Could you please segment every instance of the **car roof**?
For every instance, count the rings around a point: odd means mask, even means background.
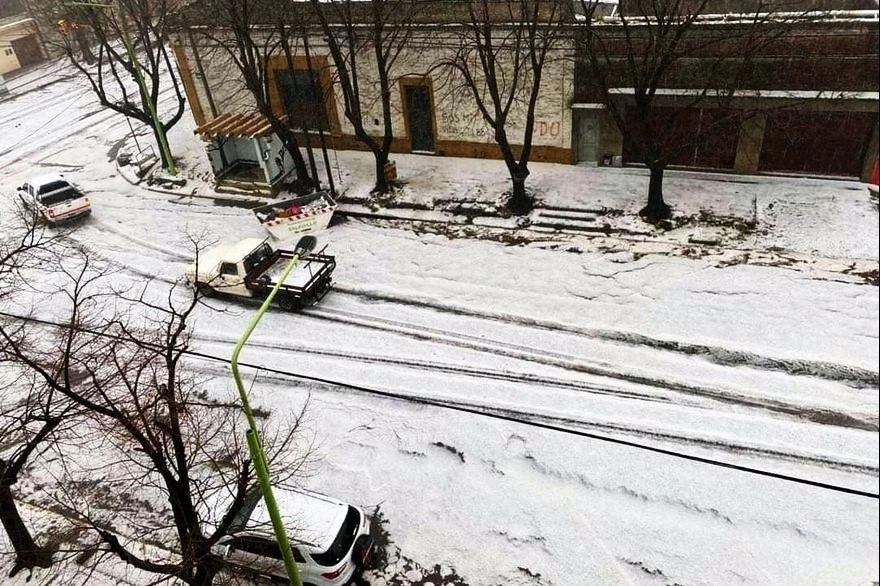
[[[339,533],[348,512],[349,505],[341,501],[311,491],[274,488],[273,492],[283,519],[291,542],[304,546],[307,550],[320,553],[328,550]],[[272,533],[271,521],[263,498],[260,498],[249,518],[244,531],[258,529],[262,532]]]
[[[59,181],[63,181],[68,184],[68,181],[60,174],[54,173],[52,174],[46,174],[34,177],[29,180],[28,183],[35,187],[39,187],[47,184]]]

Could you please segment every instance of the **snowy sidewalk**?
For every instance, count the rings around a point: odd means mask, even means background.
[[[666,201],[673,207],[677,229],[657,230],[636,216],[646,200],[648,177],[645,168],[613,168],[535,163],[526,185],[536,197],[536,209],[530,217],[532,227],[586,234],[623,234],[680,244],[693,241],[767,250],[780,250],[829,258],[878,260],[878,207],[863,184],[853,181],[785,177],[753,176],[668,170],[664,186]],[[387,198],[371,198],[372,158],[366,153],[346,151],[336,154],[345,191],[342,200],[371,206],[376,212],[407,208],[419,210],[419,220],[429,216],[429,211],[464,214],[469,206],[489,212],[509,187],[506,169],[501,161],[402,155],[394,155],[403,187]]]
[[[372,196],[374,165],[370,152],[334,151],[330,157],[333,179],[340,196],[340,211],[347,216],[420,223],[420,229],[458,238],[483,238],[585,251],[627,252],[638,256],[658,254],[715,260],[719,266],[738,264],[785,266],[855,282],[877,283],[880,231],[877,204],[865,186],[855,181],[793,177],[752,176],[668,170],[664,186],[665,199],[674,209],[673,225],[657,229],[637,217],[646,200],[648,178],[646,169],[533,163],[527,185],[537,202],[528,218],[503,217],[500,211],[510,184],[503,161],[395,154],[400,185],[391,194]],[[244,208],[267,200],[214,192],[203,144],[186,129],[188,120],[173,132],[189,183],[174,194],[238,201]],[[319,175],[326,183],[326,174],[319,162]]]

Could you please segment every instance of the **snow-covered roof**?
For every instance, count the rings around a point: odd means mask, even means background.
[[[693,23],[697,25],[755,23],[756,17],[767,23],[787,21],[807,24],[814,22],[877,22],[880,17],[880,10],[830,10],[828,11],[804,12],[753,13],[727,13],[698,15]],[[600,17],[595,25],[604,25],[615,26],[620,25],[625,19],[627,26],[653,25],[657,22],[656,18],[637,16],[626,16],[622,19],[617,13],[613,16]],[[574,14],[575,20],[582,23],[589,20],[585,14]]]
[[[33,23],[35,21],[31,18],[27,17],[25,18],[5,23],[0,23],[0,31],[3,31],[16,28]]]
[[[698,96],[704,94],[708,96],[740,97],[749,98],[803,99],[863,100],[870,100],[877,101],[880,97],[880,92],[858,91],[808,90],[736,90],[731,94],[725,90],[708,90],[693,88],[661,88],[656,90],[655,94],[661,96]],[[609,94],[628,95],[634,94],[634,88],[630,87],[609,88]],[[590,107],[585,104],[578,104],[577,107]]]
[[[271,135],[273,131],[271,125],[264,115],[258,113],[240,114],[225,113],[198,127],[195,131],[205,140],[218,136],[223,137],[254,138]],[[286,115],[279,120],[286,121]]]

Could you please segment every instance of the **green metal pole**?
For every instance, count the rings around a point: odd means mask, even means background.
[[[290,583],[294,586],[302,586],[302,580],[298,570],[272,489],[268,464],[265,456],[254,416],[247,395],[239,369],[238,360],[241,351],[263,316],[270,306],[277,292],[286,279],[299,262],[300,256],[295,254],[288,264],[284,272],[263,303],[235,347],[232,355],[231,364],[233,375],[242,403],[249,427],[247,439],[252,460],[280,550],[282,554]]]
[[[156,132],[160,150],[168,163],[168,172],[173,175],[176,175],[176,167],[168,144],[166,135],[146,87],[140,64],[135,55],[129,37],[122,10],[118,10],[121,32],[122,30],[123,39],[129,58],[133,64],[139,88],[145,101]]]

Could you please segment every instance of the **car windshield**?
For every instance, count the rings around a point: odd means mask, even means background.
[[[350,551],[354,543],[361,521],[359,511],[353,507],[349,506],[345,520],[338,534],[331,545],[326,552],[320,553],[311,553],[311,557],[320,565],[325,566],[333,566],[339,563]]]
[[[255,267],[259,265],[272,254],[272,249],[267,242],[264,242],[244,259],[243,263],[246,274],[250,274]]]
[[[62,202],[80,197],[76,190],[66,182],[62,181],[55,181],[42,186],[40,189],[38,197],[40,202],[45,205],[54,205]]]

